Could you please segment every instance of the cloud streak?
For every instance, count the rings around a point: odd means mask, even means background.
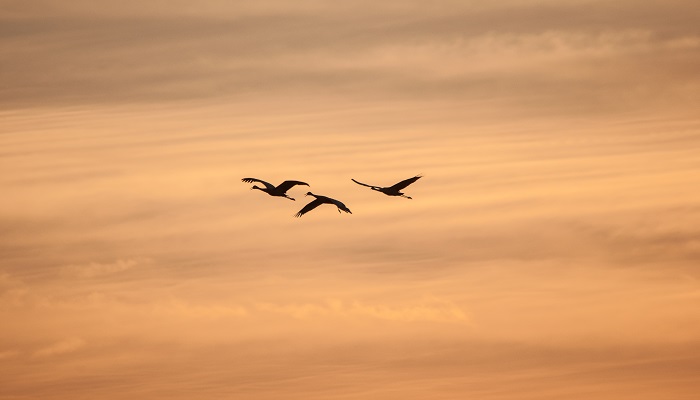
[[[63,269],[66,274],[80,278],[92,278],[101,276],[114,274],[126,271],[135,267],[149,262],[149,260],[129,259],[124,260],[120,260],[110,263],[97,263],[93,262],[85,265],[72,265],[64,267]]]
[[[85,346],[85,342],[79,338],[70,338],[58,342],[46,347],[40,349],[33,353],[33,357],[49,357],[71,353],[76,351]]]
[[[132,12],[84,15],[79,7],[68,9],[65,15],[36,13],[21,11],[4,19],[4,105],[11,108],[49,105],[121,104],[187,100],[311,99],[330,96],[337,102],[346,97],[376,101],[420,101],[426,97],[459,102],[500,101],[513,106],[526,100],[536,111],[564,107],[561,112],[586,112],[602,102],[607,107],[645,107],[661,98],[692,100],[696,80],[698,36],[686,2],[678,2],[674,8],[622,3],[616,8],[596,1],[570,6],[551,4],[533,6],[516,3],[503,13],[503,5],[482,8],[466,7],[450,1],[447,9],[433,8],[418,17],[408,8],[397,6],[344,9],[303,7],[292,9],[275,2],[254,11],[212,4],[211,12],[197,13],[187,7],[174,14],[163,8],[136,17]],[[573,97],[562,105],[562,91],[568,91]]]
[[[284,314],[294,318],[303,319],[322,317],[337,317],[360,316],[395,321],[410,322],[423,321],[463,323],[468,322],[467,313],[457,306],[448,302],[443,302],[435,300],[405,307],[395,307],[387,305],[375,305],[354,301],[348,304],[340,300],[332,299],[324,303],[314,304],[286,304],[282,305],[266,303],[257,304],[257,308],[262,311]]]

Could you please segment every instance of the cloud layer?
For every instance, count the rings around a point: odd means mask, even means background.
[[[123,10],[81,1],[68,7],[47,0],[43,7],[14,4],[3,18],[3,104],[4,108],[96,104],[125,104],[201,100],[300,99],[318,103],[319,97],[340,101],[349,98],[359,101],[415,101],[427,98],[470,104],[475,101],[493,101],[509,107],[549,113],[583,113],[665,106],[675,108],[686,101],[697,105],[700,36],[695,25],[697,14],[693,2],[656,3],[618,2],[613,6],[606,2],[590,1],[562,4],[554,2],[507,2],[484,7],[462,2],[440,2],[432,6],[409,2],[330,7],[322,1],[291,5],[274,1],[257,6],[209,1],[200,11],[187,6],[157,7],[127,2]]]
[[[700,228],[700,124],[697,116],[700,33],[695,3],[506,1],[486,5],[460,1],[327,3],[323,1],[203,2],[45,2],[5,2],[0,20],[1,70],[0,188],[0,398],[87,399],[134,398],[447,399],[681,399],[695,396],[700,365]],[[310,200],[298,186],[290,191],[297,201],[269,197],[239,180],[250,175],[276,184],[290,178],[310,182],[311,191],[340,199],[354,211],[349,216],[323,206],[297,220],[292,216]],[[425,176],[405,190],[414,200],[388,197],[353,184],[350,178],[386,186],[416,174]]]

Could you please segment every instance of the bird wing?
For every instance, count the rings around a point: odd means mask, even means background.
[[[352,181],[360,185],[372,188],[376,188],[378,189],[381,187],[375,186],[374,186],[362,183],[352,178],[351,179]]]
[[[287,180],[278,185],[276,189],[279,193],[285,193],[291,188],[296,185],[302,185],[309,186],[307,183],[299,181]]]
[[[295,217],[300,217],[319,206],[320,205],[324,202],[318,199],[315,199],[302,208],[296,215],[295,213]]]
[[[388,189],[396,190],[400,190],[408,186],[413,183],[417,180],[421,178],[421,176],[414,176],[416,177],[409,178],[395,184]]]
[[[339,201],[334,199],[330,199],[338,208],[340,210],[344,211],[344,212],[352,214],[352,213],[348,207],[343,203]]]
[[[269,190],[271,190],[275,188],[275,186],[265,181],[259,179],[253,178],[243,178],[242,181],[248,183],[258,182],[262,184]]]

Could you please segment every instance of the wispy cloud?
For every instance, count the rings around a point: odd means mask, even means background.
[[[85,341],[79,338],[68,338],[55,343],[46,347],[40,349],[34,352],[34,357],[48,357],[66,354],[74,352],[78,350],[86,345]]]
[[[204,305],[199,305],[191,304],[178,300],[172,300],[156,303],[152,308],[154,314],[161,315],[171,315],[176,317],[214,319],[232,317],[243,317],[249,314],[248,310],[245,306],[239,305],[226,305],[222,304]]]
[[[530,110],[553,111],[558,105],[571,112],[603,102],[606,107],[642,107],[657,101],[659,96],[689,99],[698,83],[696,78],[698,38],[687,2],[677,2],[676,8],[626,3],[615,7],[597,1],[569,5],[513,2],[505,13],[503,5],[476,7],[451,2],[415,15],[409,6],[326,7],[316,2],[293,8],[276,1],[259,8],[213,2],[201,12],[187,8],[155,7],[149,12],[138,7],[125,12],[84,12],[90,5],[65,9],[47,1],[46,12],[25,9],[4,19],[4,89],[2,100],[6,107],[32,107],[40,105],[128,104],[194,99],[301,99],[332,96],[336,101],[349,97],[377,101],[421,101],[426,98],[465,102],[490,100],[506,102],[514,107],[526,100]],[[636,96],[627,96],[628,90],[636,90]],[[657,55],[664,54],[662,63]]]
[[[278,313],[301,319],[313,319],[321,317],[353,317],[353,316],[405,322],[423,321],[463,323],[468,322],[467,313],[459,307],[448,301],[433,300],[412,305],[402,305],[368,304],[358,301],[346,302],[335,298],[322,303],[288,304],[258,303],[255,307],[261,311]]]
[[[0,360],[7,359],[15,357],[19,354],[19,351],[13,350],[8,350],[4,351],[0,351]]]
[[[120,2],[39,0],[4,4],[0,24],[1,65],[0,124],[0,354],[2,394],[20,398],[192,398],[335,398],[624,399],[694,398],[698,391],[699,283],[700,125],[697,114],[700,61],[697,2],[506,0],[479,4],[457,0],[332,2],[315,0]],[[293,189],[297,203],[252,191],[240,179],[248,175],[277,183],[290,178],[308,182],[313,192],[340,199],[354,211],[351,217],[323,208],[301,220],[293,218],[305,191]],[[359,187],[349,179],[390,184],[419,173],[425,177],[410,187],[411,200],[391,198]]]
[[[149,259],[140,258],[140,259],[122,259],[109,263],[100,263],[92,262],[87,264],[77,265],[71,265],[63,267],[62,269],[65,274],[81,278],[91,278],[114,274],[126,271],[138,266],[144,266],[150,263]]]

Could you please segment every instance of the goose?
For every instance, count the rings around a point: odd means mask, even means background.
[[[416,181],[423,176],[418,175],[414,177],[409,178],[397,183],[392,186],[386,187],[382,187],[365,184],[351,178],[351,180],[360,185],[364,186],[369,187],[373,190],[381,192],[389,196],[400,196],[408,199],[412,199],[412,197],[406,196],[404,193],[400,192],[403,189]]]
[[[349,208],[339,201],[328,197],[314,194],[310,192],[307,192],[306,196],[312,195],[315,199],[302,208],[294,217],[300,217],[319,206],[323,204],[332,204],[336,206],[339,213],[342,211],[352,214]]]
[[[262,183],[265,187],[259,187],[255,184],[250,190],[256,189],[260,190],[272,196],[289,198],[288,199],[292,200],[296,200],[293,198],[288,196],[286,193],[289,189],[296,185],[301,185],[310,186],[304,182],[291,180],[287,180],[275,187],[275,186],[265,181],[259,179],[253,178],[243,178],[241,181],[249,183],[257,182]]]

